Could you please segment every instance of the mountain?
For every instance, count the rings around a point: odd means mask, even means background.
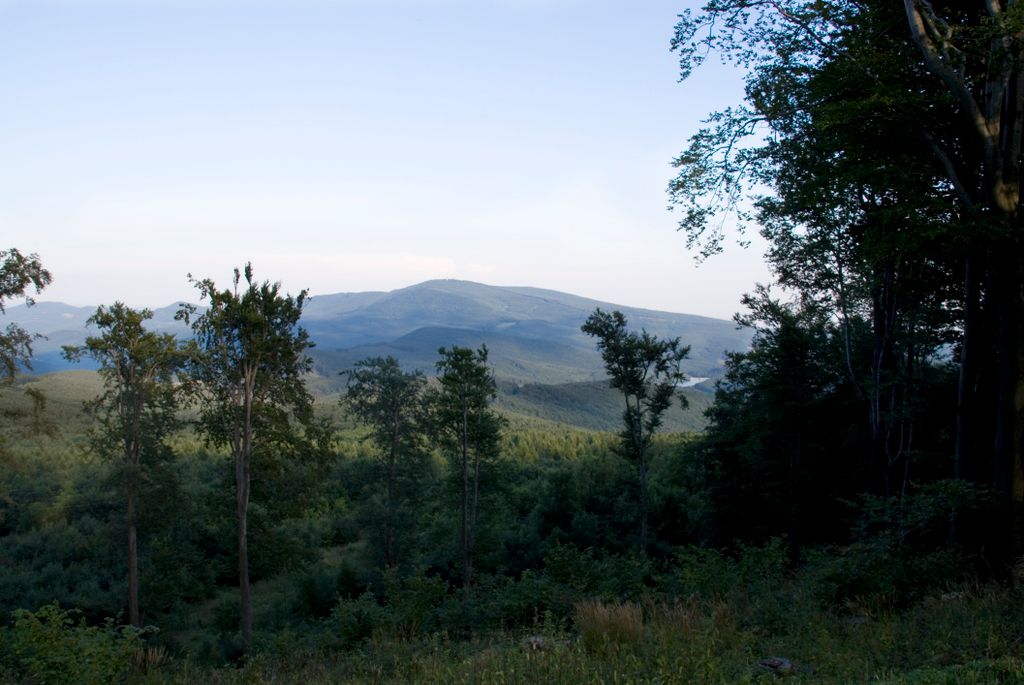
[[[0,317],[0,325],[14,322],[29,332],[45,336],[33,342],[33,372],[40,374],[75,368],[82,369],[97,368],[89,359],[73,365],[62,359],[61,348],[65,345],[80,345],[91,332],[86,325],[87,320],[96,312],[96,306],[76,307],[57,302],[38,302],[30,307],[20,305],[8,308],[5,315]],[[179,307],[175,304],[154,310],[154,316],[147,326],[152,330],[186,335],[189,331],[184,324],[173,319]]]
[[[316,344],[312,354],[317,370],[331,386],[342,387],[344,380],[338,373],[365,357],[394,355],[407,367],[433,372],[439,347],[456,344],[473,348],[486,343],[497,378],[517,386],[528,384],[567,384],[602,380],[606,376],[593,340],[581,333],[580,326],[595,308],[622,310],[632,328],[645,330],[662,337],[680,337],[692,350],[683,368],[690,376],[715,378],[720,375],[725,351],[747,349],[750,333],[736,328],[733,322],[706,317],[625,307],[555,291],[526,287],[499,287],[458,280],[435,280],[388,292],[339,293],[311,297],[305,306],[302,322]],[[40,302],[32,307],[10,307],[3,318],[46,336],[35,345],[34,367],[37,373],[70,368],[60,357],[60,345],[81,343],[88,333],[85,323],[95,307],[75,307],[53,302]],[[177,304],[155,310],[152,328],[187,335],[187,327],[173,319]]]
[[[455,344],[473,347],[486,343],[497,377],[519,382],[554,384],[604,379],[603,366],[593,340],[582,333],[580,326],[595,308],[622,310],[632,328],[642,328],[661,337],[681,337],[692,351],[683,368],[692,376],[716,378],[720,375],[725,351],[747,349],[750,332],[738,330],[733,322],[706,317],[625,307],[564,293],[529,287],[500,287],[455,280],[434,280],[387,293],[338,294],[312,297],[306,307],[302,322],[318,345],[313,354],[322,373],[350,367],[354,362],[369,356],[395,355],[406,366],[432,373],[439,347]]]

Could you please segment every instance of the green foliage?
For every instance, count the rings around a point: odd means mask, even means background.
[[[232,454],[238,533],[238,562],[241,603],[240,622],[243,654],[249,654],[252,640],[252,616],[247,522],[254,456],[294,456],[306,451],[305,439],[326,437],[327,431],[313,422],[312,401],[302,378],[311,370],[311,361],[304,353],[311,345],[307,333],[298,327],[306,292],[294,297],[280,294],[280,283],[254,283],[251,263],[244,268],[246,287],[239,291],[242,273],[235,269],[232,289],[219,290],[212,280],[193,280],[203,299],[210,301],[206,310],[196,318],[196,307],[186,304],[176,316],[191,324],[195,338],[190,347],[187,368],[190,390],[199,401],[199,426],[209,444],[228,448]],[[293,419],[307,429],[303,435],[294,428]]]
[[[117,459],[120,464],[123,497],[127,498],[129,617],[131,625],[140,625],[137,535],[139,497],[145,480],[152,478],[154,462],[166,458],[169,452],[166,440],[169,433],[178,427],[178,391],[174,383],[176,373],[185,361],[172,334],[158,335],[145,329],[144,322],[153,317],[150,310],[136,311],[118,302],[109,308],[99,307],[86,323],[100,329],[101,335],[88,337],[82,347],[66,346],[63,353],[70,362],[90,357],[100,365],[99,373],[104,382],[104,393],[84,405],[94,422],[90,432],[91,447],[100,455]]]
[[[257,438],[262,445],[288,441],[294,434],[288,421],[291,415],[308,422],[311,418],[312,400],[302,379],[312,366],[305,352],[311,346],[308,334],[297,326],[307,294],[304,290],[296,297],[280,294],[280,283],[254,283],[252,265],[246,265],[244,272],[246,287],[239,291],[242,273],[235,269],[232,289],[219,290],[211,279],[192,281],[208,305],[201,315],[193,306],[184,306],[177,316],[191,325],[195,339],[187,369],[193,383],[190,387],[200,401],[200,423],[204,436],[214,445],[229,446],[236,459],[248,459],[256,447]]]
[[[30,291],[40,292],[53,280],[50,272],[44,269],[36,254],[25,255],[15,248],[0,251],[0,314],[4,313],[9,300],[25,296],[28,305],[33,303]],[[37,337],[12,322],[0,335],[0,381],[10,383],[20,367],[31,368],[32,342]]]
[[[343,647],[351,647],[370,639],[376,633],[384,630],[388,619],[388,611],[380,605],[371,593],[365,593],[353,599],[340,598],[326,621],[328,628],[328,635]]]
[[[846,685],[857,683],[1016,683],[1024,665],[1021,647],[1015,638],[1024,626],[1019,594],[1005,588],[970,585],[947,597],[933,596],[899,613],[877,606],[862,607],[867,613],[834,612],[813,604],[803,577],[783,576],[770,597],[758,588],[735,588],[729,600],[690,597],[659,601],[649,597],[638,603],[589,601],[592,621],[568,634],[562,622],[541,611],[525,639],[522,630],[489,633],[474,640],[453,640],[445,634],[413,639],[388,637],[383,606],[367,595],[344,603],[351,611],[344,621],[353,638],[345,651],[337,651],[339,630],[328,621],[335,642],[318,647],[282,634],[277,651],[257,655],[242,668],[201,668],[194,663],[180,662],[160,682],[261,683],[345,682],[350,683],[510,683],[650,682],[667,683],[770,683],[781,678],[758,664],[769,655],[784,656],[793,663],[793,670],[783,678],[786,682]],[[757,566],[757,561],[736,560],[739,565]],[[769,626],[761,621],[768,614],[776,617]],[[769,554],[785,557],[780,549]]]
[[[6,629],[6,646],[7,656],[14,671],[27,681],[58,685],[103,685],[126,682],[131,674],[133,657],[143,646],[143,639],[154,630],[117,625],[109,618],[100,626],[89,626],[76,612],[62,609],[54,602],[35,611],[15,610],[13,627]]]
[[[499,379],[495,408],[507,415],[517,428],[553,422],[588,431],[619,432],[622,426],[623,399],[620,392],[610,387],[607,381],[595,381],[560,384],[536,383],[520,384]],[[685,387],[678,392],[686,399],[686,409],[676,402],[663,413],[662,432],[671,433],[702,432],[708,425],[703,413],[713,401],[713,394],[703,387]],[[720,374],[720,363],[714,374]],[[553,425],[548,432],[553,432]]]
[[[607,313],[597,308],[582,326],[582,332],[596,338],[612,387],[621,391],[626,407],[622,415],[623,428],[620,434],[623,455],[636,463],[639,477],[641,510],[639,542],[641,551],[646,552],[648,543],[648,512],[649,508],[648,457],[647,453],[655,433],[662,424],[664,413],[677,395],[682,406],[686,407],[686,397],[678,394],[680,384],[687,378],[679,366],[689,353],[689,346],[681,346],[679,338],[661,340],[645,331],[638,333],[627,331],[625,315],[618,311]]]
[[[821,548],[808,553],[807,575],[813,579],[817,595],[824,601],[835,604],[870,601],[906,606],[930,593],[943,592],[958,585],[973,573],[972,563],[977,561],[949,542],[952,511],[964,520],[993,508],[994,497],[987,491],[962,481],[946,480],[928,484],[901,499],[864,496],[852,543],[842,548]]]
[[[496,394],[496,381],[487,363],[488,353],[485,345],[475,350],[453,346],[437,350],[441,358],[437,363],[438,385],[426,397],[431,429],[450,465],[450,470],[460,492],[459,541],[463,587],[468,591],[472,584],[473,555],[480,533],[479,519],[482,478],[486,478],[488,467],[499,456],[501,431],[505,421],[488,406]]]
[[[394,636],[410,638],[428,634],[439,627],[436,621],[436,610],[447,597],[449,587],[445,581],[437,577],[431,577],[421,573],[402,575],[392,571],[385,576],[387,605],[392,609],[391,632]]]
[[[421,372],[402,372],[397,358],[389,357],[364,359],[348,372],[349,379],[347,392],[340,402],[359,420],[370,427],[372,440],[378,451],[380,464],[380,479],[383,483],[383,511],[377,519],[384,566],[390,568],[397,564],[400,552],[406,551],[396,541],[409,526],[411,505],[416,499],[415,493],[424,474],[427,451],[425,444],[426,425],[425,410],[422,400],[426,381]]]

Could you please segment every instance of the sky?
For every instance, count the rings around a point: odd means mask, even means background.
[[[187,274],[228,285],[233,268],[252,261],[257,276],[312,295],[399,288],[437,277],[549,288],[618,304],[727,318],[738,310],[741,294],[770,279],[757,243],[746,251],[735,245],[698,266],[666,205],[672,160],[710,112],[740,101],[740,75],[712,63],[679,84],[677,57],[668,49],[676,16],[690,0],[0,0],[0,245],[38,254],[55,279],[39,299],[87,306],[116,301],[152,308],[196,298]]]

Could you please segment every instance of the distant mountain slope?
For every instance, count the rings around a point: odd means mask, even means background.
[[[314,354],[322,373],[342,369],[367,356],[395,355],[408,367],[433,372],[438,347],[455,344],[474,347],[487,343],[497,376],[522,382],[561,383],[603,379],[603,368],[593,340],[581,333],[580,326],[595,308],[622,310],[632,328],[643,328],[661,337],[681,337],[692,349],[684,368],[691,376],[719,377],[725,350],[745,350],[751,336],[728,320],[620,306],[555,291],[526,287],[498,287],[463,281],[435,280],[383,294],[372,292],[362,305],[340,308],[337,303],[352,304],[351,295],[330,295],[311,298],[302,321],[318,344]]]
[[[593,382],[560,384],[556,385],[499,383],[499,395],[494,405],[500,410],[513,414],[539,418],[564,424],[595,430],[618,432],[622,426],[623,400],[620,392],[610,387],[606,380]],[[703,431],[707,424],[704,412],[710,405],[714,394],[703,388],[685,388],[682,392],[690,405],[683,411],[675,401],[665,414],[661,432],[688,432]]]
[[[683,368],[692,376],[719,377],[725,350],[745,349],[749,343],[749,332],[738,330],[732,322],[699,316],[624,307],[550,290],[526,287],[497,287],[464,281],[436,280],[389,292],[339,293],[312,297],[305,306],[302,322],[316,344],[313,354],[318,372],[340,384],[339,371],[368,356],[396,355],[406,367],[433,372],[438,348],[455,344],[472,347],[487,343],[497,377],[517,382],[556,384],[604,379],[604,371],[593,341],[580,332],[580,326],[595,308],[622,310],[634,329],[644,328],[658,336],[678,336],[693,349]],[[88,333],[83,324],[96,308],[71,306],[42,301],[32,308],[11,307],[2,318],[49,337],[36,343],[35,369],[41,373],[69,367],[60,357],[60,345],[80,343]],[[154,311],[153,328],[187,335],[187,327],[173,319],[177,304]]]

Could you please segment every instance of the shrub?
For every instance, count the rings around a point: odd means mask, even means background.
[[[393,611],[393,628],[398,635],[405,637],[413,637],[428,631],[435,617],[436,610],[446,598],[448,591],[448,585],[443,579],[419,574],[402,577],[393,572],[386,574],[387,600]]]
[[[78,611],[62,609],[54,602],[34,612],[23,610],[13,611],[14,625],[9,631],[10,639],[9,649],[14,661],[14,669],[29,680],[54,685],[66,683],[78,685],[105,685],[126,680],[131,673],[134,660],[143,647],[142,640],[148,629],[141,630],[130,626],[117,626],[110,618],[101,626],[88,626]]]
[[[385,628],[389,618],[388,611],[378,603],[372,593],[367,592],[356,598],[340,598],[326,621],[330,628],[331,637],[345,647],[351,647],[369,639]]]

